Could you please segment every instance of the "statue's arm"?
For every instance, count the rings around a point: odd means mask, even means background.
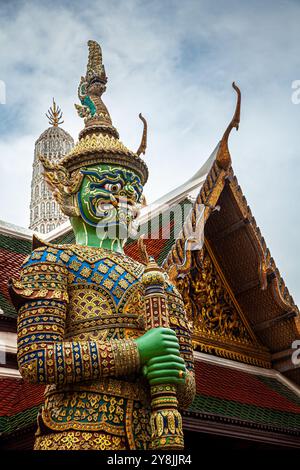
[[[168,311],[170,328],[156,328],[149,330],[141,337],[136,340],[139,348],[141,363],[143,366],[143,373],[151,385],[168,384],[175,384],[177,388],[177,397],[180,408],[188,408],[193,401],[196,391],[193,354],[191,332],[182,300],[178,291],[169,283],[167,292],[168,304]],[[162,342],[166,348],[159,347],[157,333],[162,333]],[[142,353],[147,349],[147,354]]]
[[[132,340],[113,340],[108,342],[96,341],[64,341],[68,301],[67,284],[67,274],[66,269],[62,264],[38,263],[25,264],[21,270],[20,280],[11,282],[10,290],[12,299],[18,311],[18,325],[17,329],[18,347],[18,363],[22,377],[30,382],[48,384],[62,384],[93,380],[108,376],[119,377],[128,375],[136,372],[140,369],[139,353],[136,343]]]

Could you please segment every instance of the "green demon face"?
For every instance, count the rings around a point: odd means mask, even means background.
[[[84,176],[81,187],[78,193],[78,205],[81,216],[86,223],[101,230],[110,231],[114,228],[119,230],[121,228],[128,230],[132,222],[138,216],[138,208],[141,202],[143,188],[140,179],[134,172],[115,165],[103,165],[88,166],[80,171]]]

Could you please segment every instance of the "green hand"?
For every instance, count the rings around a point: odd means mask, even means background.
[[[182,358],[175,355],[168,355],[151,358],[143,368],[143,372],[144,376],[149,380],[150,385],[165,384],[180,384],[185,382],[186,372],[185,362]]]
[[[180,355],[179,350],[179,345],[178,340],[174,331],[168,328],[159,327],[149,330],[142,336],[136,339],[135,341],[137,345],[140,356],[141,365],[143,365],[150,360],[155,357],[160,356],[173,355],[177,357],[181,356]]]

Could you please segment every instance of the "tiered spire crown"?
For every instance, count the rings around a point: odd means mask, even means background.
[[[88,41],[89,54],[86,75],[81,77],[80,83],[78,89],[78,95],[81,105],[74,104],[80,117],[84,118],[85,128],[79,133],[79,141],[68,155],[63,159],[62,164],[67,170],[71,172],[87,165],[102,163],[119,165],[135,171],[139,176],[143,185],[144,185],[148,177],[148,170],[146,165],[139,155],[145,153],[147,138],[147,125],[146,121],[140,113],[140,117],[144,125],[144,130],[141,143],[137,152],[130,151],[119,139],[119,133],[113,125],[110,115],[105,105],[102,100],[102,95],[106,89],[107,78],[102,60],[102,53],[100,45],[94,41]]]
[[[63,114],[61,110],[57,105],[53,97],[53,102],[52,107],[49,108],[46,114],[47,119],[48,117],[49,122],[53,127],[57,127],[65,121],[62,120],[62,116]]]
[[[81,104],[75,106],[80,117],[84,118],[85,128],[79,133],[79,140],[69,153],[58,163],[53,163],[43,156],[39,156],[44,168],[44,176],[63,212],[70,217],[79,215],[74,196],[79,190],[83,177],[82,169],[88,166],[101,164],[116,165],[131,170],[140,177],[141,185],[145,184],[148,178],[148,167],[140,157],[140,153],[145,153],[147,141],[147,124],[141,113],[139,116],[145,126],[140,146],[136,152],[131,151],[120,141],[118,132],[113,125],[108,111],[102,100],[102,95],[106,89],[107,78],[102,60],[102,52],[99,44],[94,41],[88,41],[89,55],[86,75],[81,77],[78,94]],[[60,110],[55,105],[48,117],[57,125],[60,121]]]
[[[84,118],[85,124],[85,128],[80,132],[79,139],[90,133],[104,132],[112,135],[118,138],[119,136],[117,130],[112,126],[112,122],[108,111],[102,100],[102,95],[106,90],[107,78],[102,60],[102,53],[100,45],[94,41],[88,41],[89,54],[86,75],[82,76],[78,88],[78,97],[82,105],[74,104],[80,117]]]

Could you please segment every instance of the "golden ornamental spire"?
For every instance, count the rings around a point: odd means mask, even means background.
[[[80,117],[84,119],[84,127],[79,134],[79,141],[67,156],[65,156],[61,163],[71,172],[77,170],[85,165],[99,163],[111,163],[125,167],[135,171],[140,176],[143,186],[148,179],[148,170],[146,165],[140,156],[145,153],[147,145],[147,122],[140,112],[139,116],[143,124],[143,131],[140,146],[136,152],[130,151],[119,139],[119,134],[117,130],[113,125],[109,112],[102,99],[102,95],[106,91],[107,77],[103,61],[101,46],[95,41],[90,40],[88,43],[88,59],[86,72],[85,76],[81,76],[80,82],[78,88],[78,96],[80,103],[74,105]]]
[[[143,123],[144,126],[143,131],[141,142],[139,147],[136,153],[138,156],[142,153],[145,154],[147,146],[147,122],[145,118],[143,117],[141,113],[139,113],[139,117]]]
[[[43,156],[38,156],[44,168],[44,176],[64,214],[73,217],[78,215],[78,209],[75,196],[81,184],[83,175],[81,169],[89,165],[108,164],[116,165],[130,170],[139,176],[142,186],[146,183],[148,176],[148,167],[139,155],[145,153],[147,144],[147,122],[140,113],[140,118],[143,123],[143,133],[140,146],[137,152],[130,151],[120,140],[117,129],[113,126],[108,110],[101,99],[106,87],[107,78],[102,60],[102,53],[100,45],[94,41],[88,41],[89,54],[86,75],[81,77],[78,89],[78,96],[81,104],[76,104],[75,106],[80,117],[84,118],[84,127],[79,134],[79,140],[69,153],[62,158],[59,163],[53,163]],[[48,112],[47,117],[53,126],[59,125],[62,114],[53,99],[53,106]]]
[[[53,102],[52,107],[49,108],[46,114],[46,116],[49,120],[49,124],[50,124],[55,127],[57,127],[65,121],[61,120],[63,114],[61,110],[57,105],[53,97]]]
[[[101,81],[102,81],[105,86],[107,79],[104,66],[102,62],[102,51],[100,45],[95,41],[89,39],[88,44],[89,53],[88,58],[87,71],[86,75],[92,77],[98,76]],[[105,89],[102,90],[105,91]]]
[[[90,40],[88,43],[89,54],[88,55],[88,61],[86,75],[81,77],[78,89],[78,95],[81,105],[75,104],[76,109],[80,117],[84,118],[85,127],[80,134],[79,138],[91,133],[93,134],[99,132],[112,135],[118,138],[119,136],[117,130],[113,127],[110,115],[105,105],[102,100],[102,95],[106,89],[107,78],[104,66],[102,60],[102,53],[100,45],[95,41]]]
[[[232,119],[223,135],[219,148],[216,158],[217,163],[221,168],[225,169],[229,168],[231,162],[231,158],[230,153],[228,147],[228,139],[231,132],[233,128],[239,129],[240,118],[241,98],[241,92],[238,86],[233,81],[232,85],[233,89],[237,92],[237,99],[235,111]]]

